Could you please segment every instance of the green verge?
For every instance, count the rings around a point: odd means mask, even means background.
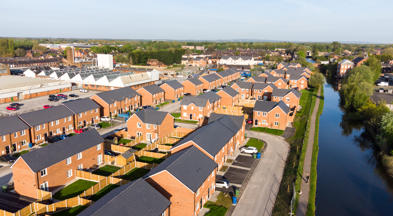
[[[58,200],[63,200],[74,197],[80,194],[87,189],[98,183],[96,182],[79,179],[73,183],[65,187],[56,193],[53,197],[54,198]]]
[[[314,216],[316,207],[315,206],[316,197],[317,177],[317,164],[318,160],[319,144],[318,145],[319,137],[319,123],[320,117],[323,111],[324,103],[324,92],[323,85],[321,89],[321,94],[320,101],[316,118],[315,126],[314,143],[313,150],[311,167],[310,174],[310,185],[309,198],[307,210],[306,215],[309,216]]]
[[[92,172],[94,174],[95,174],[103,176],[109,176],[113,173],[114,173],[120,169],[120,167],[110,165],[106,165]]]
[[[250,146],[257,148],[258,152],[260,152],[264,145],[264,142],[261,140],[254,138],[250,138],[246,145],[247,147]]]
[[[303,141],[305,138],[307,123],[310,115],[310,111],[312,108],[312,102],[315,97],[317,90],[315,89],[310,89],[308,90],[302,90],[302,95],[300,99],[300,106],[303,108],[297,112],[293,125],[295,129],[295,132],[293,136],[287,139],[287,140],[290,145],[290,147],[285,167],[279,189],[274,206],[273,210],[272,215],[278,215],[287,216],[290,210],[290,203],[292,198],[293,192],[293,184],[297,178],[300,155],[302,150],[303,145]]]
[[[210,209],[209,212],[206,213],[205,216],[225,216],[225,215],[227,211],[232,205],[232,198],[226,193],[220,192],[217,197],[217,201],[215,202],[209,201],[205,203],[204,207]]]
[[[190,120],[176,119],[175,118],[175,122],[183,123],[194,124],[198,124],[198,121]]]
[[[181,115],[181,113],[171,113],[171,115],[175,118],[179,118]]]
[[[262,132],[268,133],[270,134],[277,135],[281,136],[284,132],[283,130],[274,129],[259,127],[254,127],[250,129],[251,131]]]

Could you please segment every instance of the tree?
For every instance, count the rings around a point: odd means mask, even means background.
[[[341,54],[341,51],[342,47],[341,43],[340,43],[336,41],[334,41],[333,43],[332,41],[331,48],[332,46],[332,50],[335,54],[339,54],[337,55]]]
[[[309,80],[309,82],[310,86],[314,87],[318,88],[317,87],[321,86],[325,82],[325,78],[322,73],[318,72],[316,72],[312,74]]]
[[[26,55],[26,51],[25,50],[21,48],[17,48],[15,51],[15,56],[20,57],[24,57]]]
[[[382,68],[380,60],[376,57],[374,56],[370,56],[365,63],[370,69],[373,74],[373,82],[374,82],[379,78],[382,71]]]
[[[380,126],[380,131],[381,131],[378,137],[379,145],[380,146],[382,150],[389,151],[391,151],[393,147],[393,113],[391,112],[387,112],[382,116]]]

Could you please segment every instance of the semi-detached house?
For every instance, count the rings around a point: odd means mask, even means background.
[[[212,106],[213,111],[214,111],[219,108],[221,107],[221,97],[214,92],[212,91],[208,92],[207,92],[201,95],[197,96],[199,98],[205,98],[209,101]]]
[[[54,136],[68,134],[73,132],[74,126],[74,113],[64,106],[60,104],[59,106],[55,106],[48,109],[44,109],[36,111],[26,113],[19,115],[19,118],[27,124],[30,128],[30,135],[32,143],[41,143],[47,141],[48,138]]]
[[[153,142],[158,139],[169,135],[173,131],[174,127],[174,117],[170,113],[166,112],[158,111],[153,109],[147,108],[149,109],[144,109],[137,112],[132,115],[127,121],[127,132],[129,137],[138,137],[142,136],[145,140],[149,142]]]
[[[225,107],[234,106],[234,105],[239,103],[239,93],[231,87],[230,86],[226,86],[228,87],[225,87],[221,90],[217,92],[217,95],[221,97],[221,105]]]
[[[87,126],[93,124],[100,122],[100,106],[95,102],[89,98],[83,98],[85,99],[70,100],[72,101],[63,102],[63,105],[69,109],[74,115],[74,128],[82,128]]]
[[[22,149],[29,148],[30,138],[29,126],[24,122],[16,116],[9,116],[5,117],[0,117],[0,147],[1,155],[3,155],[22,150]]]
[[[55,191],[63,187],[74,180],[76,177],[76,169],[87,169],[94,168],[103,163],[103,152],[104,154],[103,138],[99,135],[97,131],[93,129],[90,129],[81,134],[73,136],[27,153],[20,156],[12,166],[14,186],[16,192],[24,196],[35,198],[37,195],[37,189],[49,191]]]
[[[165,93],[163,89],[158,86],[154,84],[155,85],[151,85],[143,87],[137,90],[137,92],[141,95],[142,99],[142,105],[145,106],[150,106],[157,105],[164,102],[165,97]]]
[[[180,107],[181,113],[181,117],[179,118],[186,120],[193,120],[201,122],[203,121],[205,116],[210,116],[210,115],[213,111],[213,107],[207,98],[204,98],[196,96],[185,96],[181,102]]]
[[[112,117],[125,112],[135,110],[141,106],[141,96],[134,90],[129,87],[126,87],[118,89],[109,91],[101,92],[97,94],[92,96],[91,99],[95,101],[96,103],[100,105],[100,112],[101,116]]]
[[[271,100],[275,102],[283,101],[291,110],[296,110],[296,109],[299,105],[301,94],[300,92],[294,89],[275,89],[272,94],[272,98]]]
[[[199,95],[203,90],[203,83],[197,78],[190,78],[182,82],[182,84],[184,87],[184,93],[187,93],[191,95]]]
[[[197,148],[192,146],[190,146],[176,153],[173,154],[148,173],[145,177],[146,181],[167,198],[171,203],[169,210],[169,215],[172,216],[197,215],[202,207],[209,199],[215,191],[215,183],[217,168],[217,164]]]
[[[184,94],[184,87],[181,83],[176,80],[172,80],[168,81],[165,81],[161,86],[160,84],[160,88],[164,90],[165,94],[165,100],[176,100],[183,96]]]
[[[257,100],[270,100],[271,98],[272,93],[276,88],[273,84],[261,83],[255,83],[254,85],[253,83],[252,96],[252,97],[256,99]]]
[[[119,215],[117,216],[126,215],[161,216],[169,216],[170,201],[148,183],[144,179],[140,178],[136,180],[121,186],[111,191],[94,203],[80,213],[79,216],[98,216]]]
[[[249,99],[251,97],[252,93],[252,88],[253,84],[249,82],[239,81],[235,82],[231,87],[237,91],[238,92],[239,92],[241,100],[242,99]]]
[[[220,76],[219,76],[215,73],[211,73],[213,74],[203,75],[205,76],[200,76],[199,79],[203,84],[203,89],[208,90],[214,89],[222,85],[223,85],[223,81]]]
[[[266,101],[258,100],[255,104],[253,111],[253,127],[262,127],[276,129],[283,130],[287,127],[289,122],[291,122],[292,118],[290,115],[290,108],[282,101],[277,102],[271,101]]]

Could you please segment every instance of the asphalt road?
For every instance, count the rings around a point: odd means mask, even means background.
[[[289,149],[289,144],[281,137],[263,133],[245,130],[247,137],[252,137],[264,140],[267,144],[267,147],[259,163],[251,177],[236,207],[233,212],[232,216],[245,216],[243,215],[252,216],[271,215],[274,204],[281,180],[285,164]]]

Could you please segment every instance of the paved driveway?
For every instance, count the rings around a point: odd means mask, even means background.
[[[176,112],[180,112],[180,101],[176,101],[175,103],[170,103],[164,106],[159,109],[161,111],[170,112],[168,113]]]
[[[259,163],[253,173],[237,205],[234,210],[232,215],[237,216],[244,216],[242,215],[253,216],[270,215],[272,211],[282,176],[289,148],[289,144],[281,137],[247,130],[246,133],[247,137],[252,137],[264,140],[267,143],[267,147]]]

